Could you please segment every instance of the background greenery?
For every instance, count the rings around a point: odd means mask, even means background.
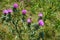
[[[3,40],[39,40],[37,39],[39,36],[39,32],[44,31],[45,36],[44,34],[44,40],[60,40],[60,0],[0,0],[0,39]],[[9,22],[5,22],[5,20],[2,24],[2,19],[1,18],[3,14],[2,12],[4,9],[8,9],[9,8],[13,9],[13,5],[14,3],[18,3],[19,7],[17,8],[18,12],[15,12],[17,16],[14,17],[13,12],[12,14],[12,18],[15,19],[11,21],[14,21],[16,24],[15,25],[12,24],[14,23]],[[31,17],[33,22],[32,21],[31,28],[32,29],[28,29],[27,24],[26,26],[27,22],[24,22],[24,24],[21,20],[22,16],[21,10],[22,12],[22,9],[26,9],[28,11],[26,17],[27,15],[26,20],[28,17]],[[43,13],[43,19],[45,23],[44,27],[40,28],[40,26],[38,30],[35,30],[35,27],[33,25],[37,23],[38,21],[37,22],[38,17],[38,13],[41,12]],[[18,29],[15,28],[14,26],[15,26],[18,25],[17,28]],[[19,20],[18,23],[15,22],[18,20]],[[19,31],[17,31],[15,30],[18,30]],[[30,16],[30,15],[31,15],[32,16]],[[40,38],[40,40],[41,40],[41,39]]]

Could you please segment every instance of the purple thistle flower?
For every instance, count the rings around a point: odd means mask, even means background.
[[[27,12],[27,10],[22,10],[22,14],[25,15]]]
[[[5,8],[5,10],[3,10],[3,14],[8,14],[8,12]]]
[[[12,9],[8,9],[8,13],[12,13],[14,11]]]
[[[18,4],[16,3],[14,3],[13,7],[16,8],[18,8]]]
[[[41,13],[39,13],[38,16],[41,17],[44,15]]]
[[[40,26],[44,26],[44,24],[43,20],[39,20],[38,23]]]
[[[28,18],[27,21],[27,23],[31,23],[31,18]]]
[[[38,14],[39,18],[38,20],[42,19],[43,14],[41,13]]]
[[[31,18],[28,18],[27,21],[27,25],[30,30],[31,21]]]

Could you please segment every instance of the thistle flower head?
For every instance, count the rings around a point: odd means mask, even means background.
[[[39,20],[38,23],[40,26],[44,26],[44,24],[43,20]]]
[[[27,10],[22,10],[22,14],[25,15],[27,12]]]
[[[31,18],[28,18],[27,21],[27,23],[31,23]]]
[[[12,13],[14,11],[12,9],[8,9],[8,13]]]
[[[13,7],[16,8],[18,8],[18,4],[16,3],[14,3]]]
[[[3,10],[3,14],[8,14],[8,12],[5,8],[5,10]]]
[[[39,13],[38,16],[41,17],[44,15],[41,13]]]

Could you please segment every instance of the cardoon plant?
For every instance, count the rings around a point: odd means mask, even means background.
[[[11,20],[11,13],[13,12],[12,9],[9,9],[7,10],[8,12],[7,18],[8,17],[7,21]]]
[[[44,40],[44,32],[42,30],[39,34],[38,40],[41,38],[43,39],[41,40]],[[38,22],[39,26],[44,26],[44,22],[41,18]]]
[[[8,13],[9,12],[5,9],[4,11],[3,9],[3,13],[4,15],[2,17],[2,23],[5,19],[6,21],[6,16]]]
[[[39,18],[38,20],[42,19],[43,15],[44,14],[40,13],[38,14]]]
[[[27,25],[30,29],[31,21],[32,21],[31,18],[28,18],[27,21]]]
[[[13,11],[16,12],[18,7],[18,5],[19,4],[15,3],[13,5]]]
[[[22,18],[23,22],[25,22],[25,18],[26,16],[27,10],[23,9],[22,12]]]

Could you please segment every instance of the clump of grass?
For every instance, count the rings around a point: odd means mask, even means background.
[[[0,9],[0,27],[1,25],[0,30],[0,39],[3,40],[42,40],[40,39],[45,40],[49,40],[47,39],[55,40],[55,37],[56,39],[58,35],[56,35],[60,33],[59,27],[60,29],[60,13],[59,15],[60,11],[60,4],[59,0],[37,0],[39,1],[35,0],[21,0],[23,1],[19,0],[18,1],[16,0],[7,0],[9,1],[5,0],[4,1],[2,0],[1,0],[0,4],[1,2]],[[13,12],[10,13],[10,12],[5,15],[4,16],[5,12],[3,15],[3,12],[1,12],[5,9],[8,10],[10,8]],[[38,14],[40,15],[38,17]],[[44,15],[43,16],[41,15],[43,14]],[[40,13],[42,13],[42,14],[39,14]],[[30,19],[31,17],[31,21]],[[28,18],[28,22],[27,20]],[[44,21],[41,21],[42,20]]]

